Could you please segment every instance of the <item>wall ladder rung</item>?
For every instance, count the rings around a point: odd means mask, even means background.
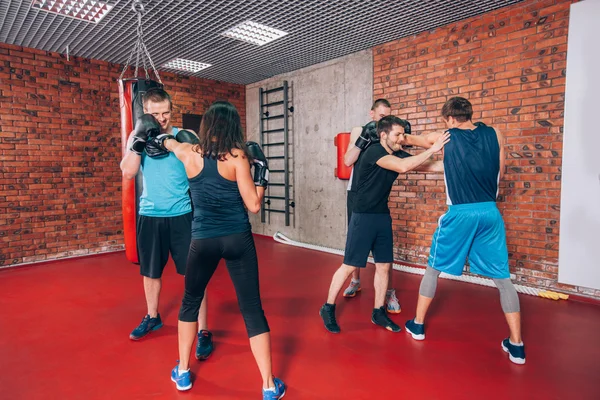
[[[263,107],[267,107],[274,106],[283,105],[284,103],[284,101],[278,101],[269,103],[263,105]]]
[[[275,93],[273,92],[283,91],[284,89],[283,85],[282,87],[279,87],[267,90],[265,90],[264,89],[263,94]]]
[[[284,118],[284,115],[277,115],[275,116],[266,117],[260,118],[264,121],[265,120],[271,120],[280,119]]]

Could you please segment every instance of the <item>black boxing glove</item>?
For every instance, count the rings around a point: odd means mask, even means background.
[[[148,114],[144,114],[139,118],[137,119],[134,131],[132,134],[133,139],[129,148],[129,150],[136,154],[141,156],[146,146],[147,141],[149,136],[156,136],[160,134],[160,125],[156,119],[152,115]]]
[[[410,122],[407,120],[403,120],[406,126],[404,128],[404,133],[410,135],[412,132],[412,128]],[[407,144],[403,144],[403,147],[406,148],[411,148],[414,146]]]
[[[408,120],[404,120],[405,124],[406,122],[406,127],[404,127],[404,130],[405,134],[411,134],[412,130],[410,122]]]
[[[199,144],[199,138],[192,132],[188,130],[179,130],[175,138],[179,143]]]
[[[363,127],[362,131],[360,135],[357,139],[355,143],[356,147],[363,151],[373,143],[375,142],[379,142],[379,137],[377,134],[377,122],[371,121]]]
[[[486,125],[486,124],[480,121],[473,123],[476,127],[485,127]]]
[[[154,137],[149,137],[145,149],[147,155],[152,158],[162,158],[168,156],[169,151],[164,145],[165,140],[174,139],[176,138],[170,134],[160,134]]]
[[[254,166],[254,182],[256,186],[261,186],[266,188],[268,185],[269,172],[267,160],[262,150],[259,145],[255,142],[250,141],[246,143],[248,154],[251,159],[251,162]]]

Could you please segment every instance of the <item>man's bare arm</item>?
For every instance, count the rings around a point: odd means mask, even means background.
[[[126,180],[132,179],[136,176],[140,168],[141,162],[141,156],[135,153],[130,150],[133,140],[133,134],[130,134],[127,142],[126,149],[127,147],[126,153],[121,162],[120,167],[122,171],[122,175]]]
[[[427,150],[419,154],[410,157],[402,158],[397,157],[392,155],[385,156],[377,161],[377,165],[382,168],[386,169],[400,173],[405,173],[413,170],[428,160],[435,152],[431,149],[427,149]]]
[[[441,150],[446,143],[450,141],[450,133],[446,133],[439,136],[435,143],[428,149],[416,155],[410,157],[402,158],[390,155],[391,156],[385,156],[378,160],[377,163],[380,167],[400,173],[405,173],[415,169],[428,161],[431,156]]]
[[[444,132],[432,132],[432,133],[417,135],[405,135],[405,144],[425,148],[430,148],[436,141]]]
[[[351,130],[350,139],[348,147],[344,156],[344,163],[347,167],[351,167],[357,160],[361,152],[359,148],[354,145],[356,142],[362,131],[362,127],[356,127]]]

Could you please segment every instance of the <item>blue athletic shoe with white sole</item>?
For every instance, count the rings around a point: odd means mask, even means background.
[[[502,341],[502,347],[505,352],[509,354],[509,358],[511,362],[515,363],[520,365],[525,364],[525,353],[524,346],[522,343],[519,345],[515,345],[510,342],[509,338],[507,338]]]
[[[425,339],[424,328],[424,324],[417,324],[414,320],[410,320],[405,323],[405,328],[407,332],[408,333],[416,340],[423,340]]]
[[[185,391],[191,389],[192,385],[191,381],[191,377],[189,369],[183,372],[178,370],[179,363],[172,369],[171,376],[171,380],[176,383],[176,388],[180,391]]]
[[[283,398],[285,394],[286,390],[285,384],[278,378],[274,378],[274,383],[276,387],[268,389],[263,389],[263,400],[277,400]]]

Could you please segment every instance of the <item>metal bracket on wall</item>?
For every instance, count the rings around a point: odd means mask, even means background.
[[[289,144],[289,115],[294,112],[294,107],[289,105],[288,82],[284,81],[282,86],[270,89],[259,88],[259,110],[260,144],[265,154],[271,168],[274,160],[283,160],[283,168],[275,169],[270,169],[269,174],[278,181],[283,174],[283,182],[274,182],[270,182],[263,200],[263,205],[261,209],[261,222],[266,223],[266,213],[285,213],[285,225],[290,226],[290,208],[294,208],[295,204],[290,195],[290,174],[289,163],[290,159]],[[282,122],[282,126],[274,129],[269,129],[269,122]],[[283,195],[272,194],[271,188],[283,188]],[[273,109],[283,111],[276,114],[271,114]],[[270,140],[271,135],[277,135],[278,139]],[[272,99],[276,96],[277,100]]]

